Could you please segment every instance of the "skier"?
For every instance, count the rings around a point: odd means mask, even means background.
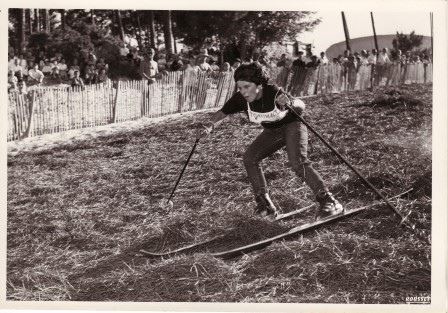
[[[286,105],[289,101],[297,112],[303,113],[305,105],[300,99],[294,99],[275,85],[268,83],[269,78],[258,63],[242,64],[235,70],[234,77],[237,87],[237,92],[225,103],[221,109],[214,113],[209,122],[203,124],[196,134],[197,138],[201,138],[211,133],[215,128],[227,115],[244,111],[248,116],[250,122],[261,124],[264,128],[261,134],[248,147],[242,159],[255,195],[256,206],[255,212],[263,217],[274,217],[279,213],[270,197],[266,181],[260,163],[264,159],[285,146],[289,162],[296,175],[303,179],[312,190],[319,205],[319,217],[323,218],[328,216],[343,213],[343,207],[329,191],[321,177],[313,167],[307,156],[308,132],[306,126],[298,120]]]

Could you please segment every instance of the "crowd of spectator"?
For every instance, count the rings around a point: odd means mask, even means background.
[[[107,82],[109,78],[109,67],[102,58],[98,59],[92,50],[88,53],[86,58],[83,58],[81,62],[76,58],[68,64],[60,52],[51,57],[47,56],[44,52],[40,52],[38,56],[34,57],[29,54],[25,56],[23,54],[19,55],[10,55],[8,65],[8,91],[17,91],[21,93],[26,93],[28,88],[32,86],[45,86],[59,84],[63,84],[73,86],[81,86],[99,83]]]
[[[145,79],[151,83],[168,71],[207,72],[207,73],[234,72],[241,64],[254,62],[258,62],[268,70],[275,68],[288,68],[292,70],[307,68],[316,68],[321,65],[332,64],[341,64],[345,76],[354,78],[362,65],[373,65],[372,68],[377,68],[376,75],[381,74],[381,68],[386,65],[399,63],[403,65],[420,63],[427,64],[431,63],[431,57],[425,54],[407,52],[403,53],[399,50],[390,51],[385,47],[379,53],[376,49],[358,51],[353,53],[348,49],[341,55],[329,59],[323,51],[316,56],[309,47],[304,51],[298,51],[297,56],[294,60],[286,54],[282,54],[279,60],[268,58],[264,52],[254,57],[236,58],[231,62],[218,63],[219,55],[210,55],[206,48],[195,54],[182,52],[167,57],[167,62],[160,62],[166,58],[157,59],[156,51],[151,48],[139,51],[137,47],[129,47],[123,42],[119,49],[120,61],[124,62],[135,69],[141,79]],[[10,57],[8,65],[8,90],[16,90],[22,93],[26,93],[26,88],[32,86],[38,86],[64,83],[71,86],[81,86],[105,82],[109,80],[109,67],[102,58],[97,58],[92,49],[86,56],[66,62],[61,53],[57,53],[50,58],[41,51],[37,57],[19,55]]]
[[[281,59],[276,63],[277,67],[286,67],[290,66],[307,67],[316,67],[322,64],[330,64],[330,63],[343,65],[349,67],[358,68],[362,65],[377,65],[377,64],[381,65],[391,63],[409,64],[422,63],[426,64],[431,63],[430,57],[426,54],[411,53],[409,50],[405,55],[399,50],[393,50],[391,53],[388,48],[383,48],[379,53],[376,49],[372,49],[371,52],[367,50],[363,50],[353,53],[349,50],[345,50],[343,55],[339,55],[329,60],[324,52],[321,52],[319,56],[312,54],[311,50],[306,50],[306,52],[300,51],[298,53],[298,57],[293,61],[289,61],[286,56],[286,54],[282,54]]]

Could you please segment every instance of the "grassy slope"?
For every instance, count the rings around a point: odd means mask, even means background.
[[[236,116],[228,120],[210,137],[201,142],[177,190],[174,209],[170,210],[160,203],[170,192],[194,140],[192,135],[199,122],[207,119],[211,113],[200,113],[129,132],[125,132],[8,157],[8,216],[7,295],[10,300],[66,300],[262,302],[401,303],[404,297],[430,293],[430,247],[410,233],[397,228],[397,221],[385,207],[375,207],[370,211],[290,240],[276,243],[262,250],[231,260],[211,258],[205,251],[218,251],[279,233],[298,223],[309,221],[314,211],[282,224],[270,223],[252,215],[253,197],[241,160],[245,147],[261,130]],[[431,89],[423,86],[408,86],[401,89],[422,102],[392,105],[368,104],[375,97],[369,92],[309,100],[306,118],[385,194],[392,195],[411,187],[415,190],[395,204],[404,212],[414,211],[410,217],[428,237],[431,214]],[[370,203],[376,197],[312,135],[309,154],[318,170],[347,209]],[[299,182],[288,167],[285,152],[281,151],[263,162],[274,200],[286,211],[307,205],[313,201],[308,187]],[[141,248],[158,251],[171,249],[230,230],[228,237],[194,253],[163,260],[149,260],[135,255]],[[380,97],[385,90],[379,90],[375,95]]]

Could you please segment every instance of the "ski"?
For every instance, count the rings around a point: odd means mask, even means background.
[[[251,244],[220,252],[212,253],[211,252],[211,256],[222,258],[229,258],[245,253],[263,248],[269,245],[273,242],[281,239],[285,239],[296,235],[302,232],[313,229],[324,224],[344,218],[361,212],[369,208],[382,202],[383,201],[379,201],[372,204],[364,206],[348,211],[342,213],[337,215],[331,216],[312,222],[302,225],[291,228],[290,230],[281,234],[258,241]],[[397,198],[411,191],[411,189],[394,196],[387,199],[390,200]]]
[[[152,258],[159,257],[170,257],[175,255],[175,254],[188,251],[214,241],[226,237],[225,233],[220,235],[216,236],[206,240],[196,243],[181,247],[177,249],[166,252],[161,253],[151,252],[143,249],[138,252],[140,253],[147,257],[154,257]]]
[[[277,240],[287,238],[307,230],[312,229],[328,222],[352,215],[365,209],[381,203],[381,201],[376,202],[335,216],[330,216],[326,218],[299,226],[297,226],[284,233],[247,245],[229,250],[212,254],[213,256],[225,258],[242,253],[262,248]],[[147,258],[167,257],[171,257],[179,253],[184,253],[217,240],[225,238],[229,233],[226,233],[195,243],[173,250],[165,252],[151,252],[143,249],[138,252]],[[314,206],[316,204],[312,204],[307,206],[290,212],[277,215],[274,221],[279,221],[296,215]],[[405,194],[410,192],[412,189],[406,191],[389,198],[387,199],[390,200],[400,197]]]
[[[314,204],[312,204],[307,206],[290,212],[279,214],[275,217],[275,221],[279,221],[296,215],[301,213],[314,206],[316,205]]]
[[[225,234],[219,235],[203,241],[178,248],[178,249],[160,253],[156,252],[151,252],[143,249],[139,251],[142,254],[147,257],[153,258],[160,257],[170,257],[178,253],[185,252],[196,248],[212,242],[221,238],[225,237]],[[288,218],[293,217],[293,216],[303,212],[308,209],[314,206],[316,204],[312,204],[305,207],[289,212],[277,215],[273,221],[279,221]]]

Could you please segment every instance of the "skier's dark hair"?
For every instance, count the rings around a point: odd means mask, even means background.
[[[240,81],[246,81],[255,83],[257,85],[264,85],[268,83],[269,77],[267,73],[263,69],[261,65],[255,62],[248,64],[244,64],[238,67],[234,74],[234,78],[235,82]]]

